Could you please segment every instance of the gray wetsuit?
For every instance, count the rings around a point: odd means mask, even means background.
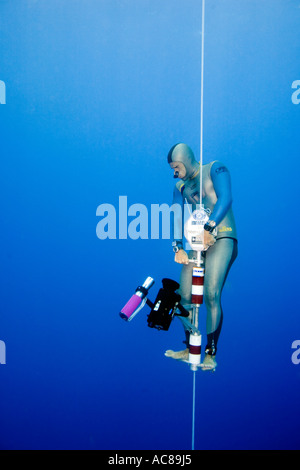
[[[202,166],[202,202],[205,208],[211,210],[210,220],[216,221],[217,230],[216,243],[203,253],[205,271],[204,284],[204,297],[207,313],[206,327],[207,331],[207,345],[205,351],[211,355],[215,355],[223,320],[223,313],[221,303],[221,294],[230,269],[237,256],[237,237],[236,226],[231,204],[232,204],[230,176],[227,168],[218,160]],[[193,158],[192,150],[184,144],[178,144],[169,151],[168,162],[182,162],[188,170],[185,178],[177,182],[174,189],[173,203],[184,205],[187,201],[195,209],[200,199],[200,180],[199,176],[200,166]],[[180,277],[180,287],[179,292],[181,296],[183,306],[191,303],[192,270],[194,264],[190,263],[187,265],[183,265]],[[191,260],[196,253],[191,250],[188,255]],[[183,222],[175,219],[174,224]],[[175,237],[176,242],[180,242],[179,238]],[[173,233],[176,233],[176,228]]]

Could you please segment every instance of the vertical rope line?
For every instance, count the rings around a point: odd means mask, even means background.
[[[204,84],[204,47],[205,25],[205,0],[202,0],[202,29],[201,33],[202,37],[201,46],[201,93],[200,116],[200,170],[199,174],[200,182],[200,208],[202,204],[202,179],[203,157],[203,106]],[[192,450],[194,450],[195,444],[195,409],[196,387],[196,370],[193,373],[193,402],[192,409],[193,407],[192,416]]]
[[[202,203],[202,177],[203,155],[203,106],[204,84],[204,46],[205,24],[205,0],[202,0],[202,30],[201,35],[202,35],[201,58],[201,93],[200,116],[200,207]]]
[[[196,373],[194,370],[193,375],[193,406],[192,423],[192,450],[194,450],[195,438],[195,402],[196,378]]]
[[[202,0],[202,29],[201,36],[202,34],[201,49],[201,93],[200,116],[200,170],[199,174],[200,182],[200,208],[202,204],[202,178],[203,156],[203,106],[204,84],[204,46],[205,24],[205,0]],[[192,411],[192,451],[195,447],[195,412],[196,390],[196,371],[193,371],[193,388]]]

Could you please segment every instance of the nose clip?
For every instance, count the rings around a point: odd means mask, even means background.
[[[175,179],[179,177],[179,171],[177,171],[174,173],[174,177]]]

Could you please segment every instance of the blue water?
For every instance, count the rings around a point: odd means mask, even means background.
[[[16,2],[0,1],[0,79],[6,84],[6,104],[0,106],[1,158],[0,184],[1,206],[1,264],[0,339],[6,344],[6,364],[0,365],[0,449],[191,449],[192,417],[192,373],[186,365],[164,357],[165,349],[181,349],[183,337],[180,322],[175,319],[167,333],[147,328],[148,306],[129,324],[121,320],[117,313],[137,287],[149,274],[157,280],[149,296],[153,301],[163,276],[179,280],[180,267],[174,263],[169,239],[98,239],[96,208],[106,202],[118,208],[119,196],[127,196],[129,204],[171,203],[174,181],[166,160],[169,148],[178,141],[188,143],[199,158],[201,43],[201,1],[193,0],[20,0]],[[218,350],[217,373],[197,373],[195,449],[299,449],[299,397],[300,365],[292,364],[292,341],[300,339],[298,270],[299,139],[300,105],[292,103],[292,83],[300,78],[300,0],[206,0],[206,22],[204,108],[204,164],[216,159],[226,164],[231,172],[234,201],[233,206],[239,234],[239,256],[232,268],[223,293],[224,322]],[[200,318],[205,331],[205,307]]]

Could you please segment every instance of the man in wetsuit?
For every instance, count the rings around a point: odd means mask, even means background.
[[[203,253],[205,265],[204,290],[204,299],[207,311],[207,345],[205,349],[205,358],[201,366],[205,370],[214,370],[216,366],[216,359],[217,345],[222,325],[223,317],[221,302],[221,295],[229,270],[237,255],[237,238],[235,222],[231,206],[232,202],[230,175],[227,168],[218,160],[202,166],[202,203],[205,209],[210,209],[211,213],[208,221],[204,228],[204,241],[205,249]],[[173,204],[181,204],[183,212],[184,203],[192,204],[193,211],[200,202],[199,192],[200,188],[200,164],[196,161],[192,150],[185,144],[180,143],[173,146],[170,150],[168,156],[168,162],[174,173],[174,178],[181,179],[175,184],[173,199]],[[182,218],[178,217],[174,219],[173,235],[174,233],[173,249],[175,253],[175,261],[183,265],[180,278],[180,291],[182,305],[191,304],[192,269],[194,265],[187,260],[193,258],[195,252],[191,250],[188,254],[184,251],[182,238],[177,235],[182,233]],[[188,349],[175,352],[171,350],[166,351],[165,356],[181,360],[188,360]],[[212,234],[214,229],[218,230],[215,238]],[[186,344],[188,345],[188,334],[186,330]]]

